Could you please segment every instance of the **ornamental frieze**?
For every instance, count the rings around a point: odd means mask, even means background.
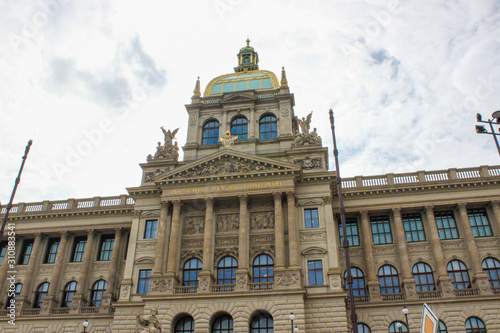
[[[238,230],[239,226],[239,215],[235,214],[231,215],[219,215],[217,218],[217,232],[228,232]]]
[[[106,263],[95,263],[92,268],[93,271],[96,271],[109,270],[110,263],[108,262],[104,262]]]
[[[375,246],[373,247],[373,251],[374,255],[383,254],[396,254],[396,249],[395,245],[390,244],[392,245],[379,246]]]
[[[215,249],[215,257],[218,258],[224,257],[227,256],[232,256],[237,258],[238,256],[239,250],[238,252],[238,247],[232,247],[230,248],[223,248]]]
[[[147,172],[145,174],[145,182],[153,182],[153,179],[167,172],[172,170],[175,167],[173,166],[169,166],[171,167],[166,167],[161,169],[157,169],[153,171]]]
[[[184,261],[189,258],[197,258],[201,259],[203,256],[203,250],[201,249],[197,249],[195,250],[183,250],[181,256],[181,261]]]
[[[250,224],[251,230],[255,230],[270,229],[274,228],[274,212],[256,212],[250,214]]]
[[[290,162],[299,165],[305,170],[317,169],[322,167],[322,159],[320,158],[311,158],[308,156],[302,159],[297,159],[291,158]]]
[[[252,246],[250,249],[250,257],[254,257],[255,255],[263,253],[268,254],[274,256],[275,252],[275,246],[273,245],[269,245],[265,246]]]
[[[499,245],[499,243],[498,239],[485,239],[475,238],[476,241],[478,245],[478,247],[482,248],[485,247],[498,247]]]
[[[456,249],[460,249],[464,248],[464,244],[463,240],[448,240],[446,241],[442,241],[441,244],[443,250]]]
[[[273,244],[274,242],[274,233],[272,234],[261,234],[251,235],[250,238],[250,244],[264,244],[268,243]]]
[[[157,278],[156,279],[152,279],[151,284],[150,291],[153,292],[157,292],[161,293],[173,290],[172,281],[171,279]]]
[[[408,252],[426,252],[431,250],[430,244],[427,242],[419,242],[417,243],[408,243]]]
[[[277,272],[275,273],[276,277],[276,286],[285,287],[291,287],[295,286],[299,287],[299,281],[300,283],[299,276],[299,272],[297,271],[294,271],[290,272]]]
[[[203,234],[204,232],[205,222],[205,218],[201,216],[197,216],[199,217],[185,217],[184,220],[183,233],[186,234]]]
[[[198,238],[196,239],[188,239],[182,240],[182,248],[194,248],[203,247],[203,238]]]
[[[157,241],[155,240],[151,240],[147,241],[138,241],[136,247],[136,251],[139,252],[148,252],[156,248],[156,245]]]
[[[238,245],[239,241],[238,236],[228,237],[229,236],[225,236],[223,237],[216,237],[215,244],[218,245],[224,246],[231,245]]]
[[[326,232],[324,231],[309,231],[305,232],[303,231],[301,232],[300,233],[300,237],[301,241],[307,242],[320,241],[326,240]]]
[[[262,162],[241,159],[229,156],[224,156],[218,159],[209,161],[191,168],[182,172],[173,175],[172,178],[184,178],[197,177],[232,174],[233,173],[243,173],[263,171],[276,171],[283,170],[284,167],[277,166]]]

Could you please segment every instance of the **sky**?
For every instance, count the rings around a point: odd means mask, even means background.
[[[126,194],[126,187],[140,186],[142,164],[163,138],[160,126],[170,129],[180,128],[176,138],[180,146],[184,146],[188,117],[184,105],[189,103],[198,75],[203,90],[213,77],[232,72],[237,63],[236,55],[248,36],[259,55],[259,67],[278,74],[284,65],[291,92],[295,95],[294,113],[301,118],[313,111],[311,127],[317,127],[325,146],[332,147],[328,110],[333,108],[342,177],[498,165],[500,161],[492,136],[475,134],[476,112],[488,119],[500,106],[500,1],[462,0],[387,1],[349,0],[326,1],[311,0],[263,1],[259,0],[115,1],[90,0],[82,1],[67,0],[13,1],[0,0],[0,203],[8,203],[28,140],[33,141],[14,202],[34,202]],[[330,148],[330,171],[335,168]]]

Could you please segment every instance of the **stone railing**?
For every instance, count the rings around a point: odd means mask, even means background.
[[[80,309],[80,313],[85,314],[90,314],[99,313],[99,307],[83,307],[81,308]]]
[[[471,179],[500,176],[500,166],[482,166],[474,168],[453,169],[434,171],[420,171],[411,173],[378,175],[372,176],[359,176],[342,179],[342,187],[347,189],[352,188],[356,188],[382,186],[404,184],[427,183],[463,179]]]
[[[125,195],[120,196],[106,197],[98,197],[83,199],[72,199],[61,201],[47,201],[32,203],[20,203],[13,205],[9,214],[37,212],[44,212],[80,209],[84,209],[106,207],[127,207],[135,204],[134,198]],[[6,214],[6,205],[1,205],[0,214]]]
[[[391,301],[404,300],[405,298],[405,294],[403,293],[388,293],[386,294],[381,294],[382,300],[385,301]]]
[[[440,291],[417,291],[417,296],[418,294],[419,299],[425,299],[440,298],[442,294],[442,292]]]
[[[273,290],[273,282],[262,282],[258,283],[250,283],[248,284],[250,292],[251,291],[260,291]]]
[[[494,294],[500,294],[500,287],[492,287],[492,290]]]
[[[198,289],[198,286],[178,286],[174,287],[174,294],[196,294]]]
[[[69,313],[70,308],[66,307],[68,308],[54,308],[50,310],[50,314],[53,315],[64,315]]]
[[[40,308],[35,308],[37,309],[25,309],[21,311],[21,315],[26,316],[34,316],[39,315],[41,310]]]
[[[221,285],[212,285],[211,288],[211,292],[215,293],[219,293],[234,292],[235,286],[235,284],[223,284]]]
[[[475,296],[479,295],[479,291],[478,289],[470,288],[468,289],[458,289],[454,290],[454,294],[459,297],[470,296]]]

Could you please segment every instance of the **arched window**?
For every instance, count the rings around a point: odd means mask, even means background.
[[[63,292],[62,307],[71,307],[72,301],[73,296],[75,295],[78,288],[78,283],[75,281],[69,281],[71,282],[67,283],[65,287]]]
[[[196,258],[192,258],[185,263],[183,273],[183,285],[186,286],[197,286],[199,283],[199,274],[202,268],[202,261]]]
[[[89,306],[94,307],[98,307],[100,306],[102,297],[106,290],[107,286],[107,282],[104,280],[98,280],[92,286],[90,299]]]
[[[277,120],[275,116],[270,114],[269,114],[267,115],[266,115],[260,119],[260,139],[272,139],[277,137]]]
[[[273,260],[269,255],[265,254],[261,254],[254,259],[253,266],[253,283],[266,282],[272,282],[274,279],[274,264]]]
[[[386,294],[399,293],[400,291],[399,276],[397,270],[393,266],[389,265],[384,265],[379,269],[378,273],[381,293]]]
[[[467,269],[464,263],[458,260],[453,260],[448,263],[447,268],[448,273],[452,280],[452,285],[454,289],[466,289],[471,287],[469,276]]]
[[[203,126],[202,141],[202,145],[217,144],[219,140],[219,122],[215,120],[210,120]]]
[[[447,328],[444,322],[440,320],[439,322],[438,329],[438,333],[448,333]]]
[[[236,136],[234,135],[238,135],[237,140],[247,139],[248,137],[248,122],[246,118],[242,116],[241,116],[234,118],[231,123],[231,135]]]
[[[481,319],[480,319],[476,317],[472,317],[468,318],[465,324],[467,333],[486,333],[487,331],[485,326]]]
[[[413,276],[415,280],[416,286],[416,291],[431,291],[436,290],[432,272],[432,268],[427,264],[422,262],[419,262],[414,265],[412,270]]]
[[[392,323],[391,324],[389,327],[389,333],[400,333],[400,332],[404,333],[408,332],[408,329],[405,323],[398,321],[396,321]],[[399,330],[399,326],[401,327],[401,331]]]
[[[359,323],[357,324],[358,332],[359,333],[371,333],[371,331],[368,325],[367,325],[363,323]]]
[[[273,319],[269,314],[265,313],[259,313],[252,318],[250,325],[250,333],[273,333],[274,329],[273,323]]]
[[[482,267],[485,273],[488,274],[491,287],[500,287],[500,261],[494,258],[490,257],[485,259],[482,262]]]
[[[238,264],[235,258],[228,256],[226,256],[219,261],[218,266],[218,277],[217,284],[235,284],[236,280],[236,271],[238,267]]]
[[[212,325],[212,332],[210,333],[233,333],[233,320],[231,316],[229,315],[224,315],[217,317],[214,321]]]
[[[38,287],[35,294],[35,297],[33,305],[34,308],[41,308],[43,304],[43,298],[47,295],[49,287],[49,283],[47,282],[42,282]]]
[[[362,295],[366,295],[364,276],[363,272],[358,268],[356,267],[351,267],[351,273],[353,280],[352,287],[353,285],[353,295],[355,296]],[[347,279],[347,271],[346,269],[344,276],[345,285],[345,289],[348,290]]]
[[[190,316],[184,316],[177,321],[174,327],[174,333],[194,333],[194,319]]]

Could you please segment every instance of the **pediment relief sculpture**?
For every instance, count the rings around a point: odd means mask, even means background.
[[[184,234],[203,234],[204,232],[205,223],[205,218],[200,216],[201,217],[185,217],[184,220],[184,225],[183,230]]]
[[[250,222],[251,230],[255,230],[270,229],[274,228],[274,212],[259,212],[257,213],[252,213],[251,216]]]
[[[238,230],[239,224],[239,216],[237,215],[222,215],[217,217],[217,232],[225,232]]]

